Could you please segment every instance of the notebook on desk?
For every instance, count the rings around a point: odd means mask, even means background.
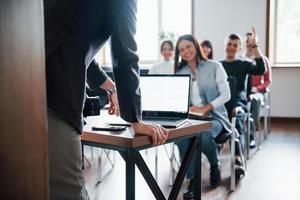
[[[188,118],[190,83],[190,75],[142,75],[140,78],[141,95],[142,105],[142,117],[143,121],[150,123],[156,123],[161,125],[167,128],[175,128],[186,122]]]

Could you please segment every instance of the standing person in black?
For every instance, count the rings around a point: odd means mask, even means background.
[[[81,167],[82,166],[81,155],[80,134],[83,128],[82,115],[87,69],[94,56],[109,38],[111,43],[113,71],[116,85],[108,78],[104,71],[96,67],[88,68],[94,76],[89,81],[89,87],[100,87],[108,91],[112,113],[117,113],[119,103],[121,117],[132,124],[134,131],[140,134],[151,135],[154,145],[165,143],[169,132],[160,126],[147,124],[141,121],[141,100],[140,95],[138,57],[135,53],[137,49],[134,37],[136,30],[136,15],[137,9],[135,0],[83,0],[44,0],[45,22],[46,68],[47,101],[48,111],[48,123],[49,175],[50,199],[54,200],[67,199],[88,199]]]
[[[254,40],[252,47],[254,51],[255,58],[255,62],[251,62],[246,60],[237,59],[237,55],[241,48],[241,38],[236,34],[232,34],[227,38],[225,50],[226,54],[226,60],[221,61],[228,76],[236,77],[237,82],[237,86],[236,90],[237,94],[237,106],[241,106],[246,113],[247,111],[247,80],[249,75],[260,75],[264,74],[265,70],[265,66],[260,48]],[[242,116],[237,116],[237,127],[236,127],[240,134],[241,138],[241,142],[243,143],[243,125],[244,121]],[[255,30],[253,27],[253,33],[255,36]]]

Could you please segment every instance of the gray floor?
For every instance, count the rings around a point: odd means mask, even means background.
[[[208,164],[205,158],[203,160],[202,170],[203,176],[202,182],[203,188],[202,199],[217,200],[277,200],[300,200],[300,123],[276,123],[272,125],[272,132],[268,140],[264,142],[260,151],[252,150],[250,159],[247,163],[247,173],[245,177],[237,183],[237,189],[234,193],[229,193],[229,157],[225,150],[221,156],[222,174],[222,182],[220,186],[214,190],[209,190],[209,179],[208,175],[209,169]],[[96,184],[100,176],[100,166],[97,158],[100,154],[99,149],[93,148],[93,156],[92,156],[90,147],[85,147],[85,153],[88,160],[91,161],[91,166],[85,169],[86,186],[90,196],[91,200],[120,200],[125,199],[125,169],[124,162],[117,152],[115,154],[115,165],[109,174],[102,178],[110,170],[110,164],[102,151],[101,175],[102,179],[101,184]],[[164,148],[159,148],[158,182],[166,197],[170,193],[169,179],[170,175],[169,170],[169,161]],[[138,170],[136,168],[136,199],[151,200],[155,199]],[[148,152],[142,152],[143,157],[154,174],[154,150],[148,150]],[[182,199],[182,194],[181,192],[178,199]],[[186,186],[185,182],[182,191]],[[112,152],[110,156],[113,160]]]

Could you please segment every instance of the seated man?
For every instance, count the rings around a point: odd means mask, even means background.
[[[271,82],[271,67],[269,61],[267,57],[263,56],[264,61],[266,65],[266,71],[264,75],[258,75],[252,76],[252,84],[251,91],[253,94],[253,98],[251,102],[251,109],[250,111],[254,120],[255,126],[257,128],[258,128],[259,122],[260,109],[262,104],[264,103],[264,97],[263,93],[265,93],[267,89]],[[254,36],[251,32],[247,32],[249,33],[246,33],[246,51],[243,56],[253,62],[254,60],[254,50],[252,47],[254,44]],[[250,148],[254,148],[255,146],[255,142],[253,138],[253,135],[251,133],[250,138]],[[258,38],[256,35],[255,41],[258,42]]]
[[[256,43],[255,38],[252,46],[255,58],[255,62],[251,62],[244,60],[238,59],[236,58],[238,53],[241,49],[241,38],[236,34],[232,34],[227,38],[225,50],[226,56],[225,60],[221,61],[228,76],[232,76],[236,78],[237,82],[237,105],[242,107],[245,112],[247,112],[247,93],[246,82],[249,75],[260,75],[264,74],[265,70],[265,66],[260,49]],[[237,116],[237,123],[236,127],[240,134],[241,138],[241,142],[243,143],[243,128],[244,120],[243,116]],[[253,35],[255,35],[255,31],[253,28]]]

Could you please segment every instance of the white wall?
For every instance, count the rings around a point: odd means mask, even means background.
[[[266,20],[266,0],[228,0],[224,1],[216,0],[195,0],[195,5],[194,9],[195,15],[194,23],[195,31],[195,35],[199,40],[204,39],[208,39],[213,43],[214,51],[214,57],[216,60],[220,60],[224,58],[224,38],[231,33],[239,33],[243,35],[247,32],[251,30],[251,26],[255,26],[260,39],[260,45],[264,53],[265,50]],[[273,82],[271,90],[271,115],[274,117],[300,117],[300,72],[300,68],[273,68]]]
[[[212,42],[214,49],[214,57],[216,60],[220,60],[224,58],[224,38],[228,36],[232,33],[238,33],[244,37],[245,33],[251,31],[251,27],[254,26],[256,27],[258,36],[262,39],[260,41],[263,52],[265,49],[265,39],[266,29],[265,31],[266,23],[265,13],[266,7],[266,0],[228,0],[224,1],[216,0],[195,0],[195,6],[194,10],[195,14],[195,35],[199,40],[208,39]]]

